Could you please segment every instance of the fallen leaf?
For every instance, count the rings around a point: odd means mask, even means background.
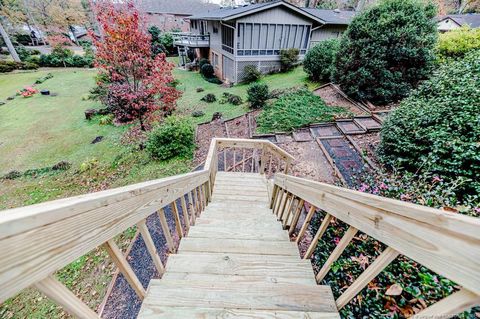
[[[389,296],[397,296],[402,294],[403,290],[403,288],[398,284],[392,284],[387,290],[385,294]]]

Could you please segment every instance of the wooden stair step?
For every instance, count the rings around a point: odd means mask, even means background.
[[[193,227],[191,227],[187,237],[206,238],[221,238],[244,239],[275,240],[280,240],[289,241],[288,233],[284,231],[279,223],[261,224],[237,220],[238,221],[225,220],[223,221],[219,221],[213,225],[212,224],[208,225],[197,224]]]
[[[167,271],[174,272],[185,272],[209,274],[232,275],[259,276],[298,277],[307,274],[313,275],[313,271],[309,260],[303,260],[298,257],[292,256],[259,255],[249,254],[215,253],[202,253],[184,252],[180,254],[170,255],[166,267]]]
[[[241,187],[244,189],[228,188],[220,188],[215,190],[214,194],[217,195],[229,195],[233,196],[241,194],[242,195],[260,196],[267,197],[268,193],[267,188],[260,189],[260,188],[251,189],[251,188],[246,189],[245,187]]]
[[[258,226],[263,226],[266,228],[272,227],[277,229],[282,230],[282,226],[279,221],[278,223],[274,216],[263,215],[251,216],[251,217],[246,214],[238,215],[229,215],[231,216],[235,216],[235,218],[225,218],[225,215],[221,213],[216,213],[206,214],[206,213],[199,217],[194,224],[198,226],[203,225],[207,225],[230,228],[231,227],[235,227],[235,225],[240,228],[248,228]]]
[[[188,234],[188,237],[197,238],[220,238],[243,239],[274,240],[280,240],[289,241],[288,233],[273,225],[265,226],[257,225],[249,229],[242,229],[242,227],[231,225],[227,228],[221,228],[209,225],[199,225],[197,224],[191,228]],[[238,221],[236,225],[240,225],[240,221]]]
[[[240,309],[208,308],[159,306],[154,304],[149,304],[142,307],[141,311],[138,318],[145,319],[161,318],[176,319],[196,318],[207,319],[239,319],[237,318],[249,319],[253,318],[258,319],[340,319],[339,313],[333,313],[294,311],[274,311],[262,310]]]
[[[317,285],[318,286],[295,284],[271,284],[267,283],[261,284],[192,281],[161,279],[163,280],[151,280],[147,297],[144,301],[144,306],[148,307],[149,305],[179,307],[179,306],[192,307],[221,308],[267,310],[299,311],[316,312],[336,313],[337,311],[331,288],[327,286]]]
[[[276,218],[273,214],[265,212],[259,212],[255,210],[236,212],[232,211],[229,212],[217,210],[206,210],[199,219],[216,219],[235,220],[252,219],[250,220],[266,221],[276,223]]]
[[[267,195],[263,196],[241,195],[243,194],[231,195],[226,195],[218,194],[214,193],[212,196],[212,202],[217,201],[227,201],[229,202],[240,201],[255,202],[268,203],[268,197]]]
[[[248,276],[230,275],[208,274],[191,273],[171,272],[166,272],[162,277],[162,279],[184,280],[193,281],[224,282],[241,283],[248,283],[252,284],[259,283],[286,283],[308,285],[317,285],[313,275],[305,273],[304,275],[296,277],[263,276]]]
[[[295,256],[299,257],[299,253],[296,244],[292,242],[274,241],[248,240],[228,239],[206,238],[188,238],[188,237],[181,240],[178,253],[187,252],[230,253],[250,254],[269,255],[276,255]]]

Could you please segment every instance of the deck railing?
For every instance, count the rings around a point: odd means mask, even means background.
[[[251,166],[257,172],[264,171],[267,159],[277,159],[284,171],[288,170],[291,156],[268,141],[213,139],[204,169],[200,171],[88,194],[0,212],[0,293],[0,304],[28,287],[33,286],[42,292],[72,315],[81,318],[98,318],[97,314],[89,308],[62,284],[54,278],[53,273],[100,246],[104,248],[142,301],[146,292],[113,238],[136,224],[159,274],[163,274],[164,268],[146,225],[146,218],[152,214],[157,213],[170,252],[175,252],[174,242],[165,216],[164,207],[168,206],[174,216],[176,233],[182,238],[184,234],[179,211],[185,217],[183,222],[187,230],[209,201],[221,154],[226,154],[227,171],[239,171],[241,167],[245,167],[247,160],[253,159]],[[243,154],[244,164],[235,163],[237,150],[246,150]],[[245,157],[248,152],[253,152],[255,156]],[[228,155],[233,150],[233,157]]]
[[[209,47],[210,43],[210,37],[207,33],[207,35],[203,35],[188,33],[172,33],[173,41],[174,45],[186,46],[195,47]]]
[[[271,207],[284,225],[290,224],[290,233],[296,228],[301,207],[305,201],[311,205],[296,241],[300,241],[314,213],[318,209],[327,212],[304,257],[310,258],[316,247],[320,238],[325,232],[333,217],[345,222],[349,227],[316,276],[317,282],[321,282],[330,270],[333,263],[337,260],[359,230],[388,246],[376,259],[351,285],[336,301],[338,310],[347,304],[373,279],[386,267],[401,254],[429,268],[435,272],[457,283],[462,289],[418,313],[414,318],[447,318],[480,304],[480,219],[373,195],[282,174],[276,174],[274,180]]]
[[[426,318],[433,315],[454,314],[480,303],[480,219],[459,215],[311,181],[287,175],[294,158],[289,154],[269,141],[244,139],[219,139],[212,140],[204,168],[200,171],[123,187],[0,212],[0,304],[29,286],[34,286],[74,316],[81,318],[98,318],[97,314],[53,277],[53,273],[98,247],[103,246],[142,301],[146,292],[113,238],[136,224],[159,274],[163,274],[164,268],[146,225],[146,217],[157,213],[170,253],[176,250],[163,208],[168,206],[173,214],[176,232],[181,239],[184,235],[180,212],[187,230],[210,200],[217,171],[260,173],[274,178],[271,206],[284,226],[290,226],[290,235],[296,229],[304,202],[312,204],[298,238],[303,235],[317,207],[328,212],[305,256],[309,259],[332,217],[338,218],[351,226],[316,277],[320,282],[355,234],[360,230],[389,246],[337,300],[338,309],[344,307],[366,284],[401,253],[463,286],[461,290],[428,308],[418,315]]]

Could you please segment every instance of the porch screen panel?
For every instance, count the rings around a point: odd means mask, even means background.
[[[230,27],[223,25],[222,26],[222,49],[230,53],[233,53],[234,41],[234,29]]]

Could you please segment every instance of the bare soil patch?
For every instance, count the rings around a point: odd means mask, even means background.
[[[336,106],[345,108],[351,112],[355,115],[367,115],[368,113],[364,110],[352,102],[344,96],[336,89],[331,85],[326,85],[312,92],[316,95],[321,97],[328,106]]]
[[[375,165],[379,166],[379,162],[377,156],[377,152],[378,146],[380,142],[380,132],[373,132],[375,133],[370,133],[358,135],[352,135],[350,136],[360,148],[363,156],[367,156]]]

